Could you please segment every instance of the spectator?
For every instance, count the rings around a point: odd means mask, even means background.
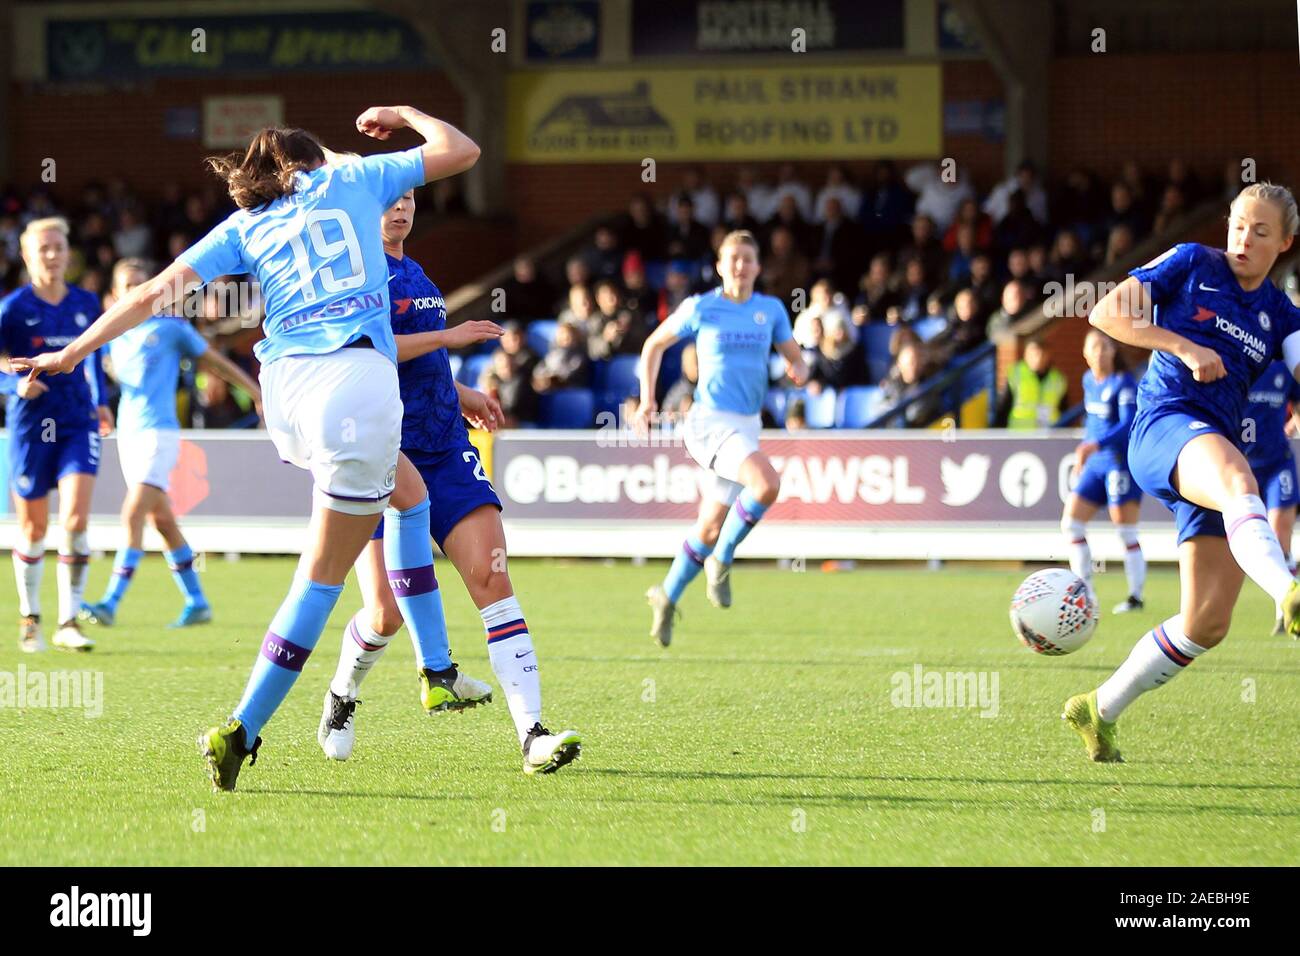
[[[910,242],[903,247],[899,255],[900,262],[915,258],[921,261],[928,282],[938,282],[943,274],[944,257],[943,243],[938,239],[935,221],[927,215],[919,214],[913,218],[911,225]]]
[[[658,322],[662,322],[691,294],[692,270],[689,263],[675,261],[670,264],[666,274],[664,288],[660,293],[657,311]]]
[[[891,323],[909,323],[925,316],[928,309],[928,302],[932,289],[926,277],[921,260],[914,258],[907,261],[904,266],[904,281],[899,291],[899,304],[887,310],[886,320]]]
[[[794,238],[797,248],[811,259],[816,255],[818,234],[818,230],[812,226],[799,214],[797,200],[788,194],[779,203],[772,218],[767,223],[767,240],[764,244],[770,247],[770,237],[776,228],[783,227],[789,230]]]
[[[940,233],[945,232],[956,218],[957,211],[964,200],[974,197],[974,191],[966,180],[953,177],[950,181],[944,181],[934,163],[921,163],[909,169],[905,177],[908,187],[919,196],[915,206],[915,213],[927,215],[933,220]]]
[[[908,342],[899,348],[894,364],[885,380],[881,382],[882,395],[892,406],[911,401],[902,415],[902,426],[909,428],[926,427],[937,417],[941,409],[939,396],[932,393],[921,399],[915,400],[931,370],[929,361],[924,345],[918,342]]]
[[[1015,173],[995,186],[983,206],[983,210],[992,220],[995,226],[1000,225],[1012,209],[1011,196],[1017,191],[1022,192],[1027,210],[1040,226],[1048,224],[1047,194],[1039,178],[1035,165],[1029,160],[1024,160],[1019,165]]]
[[[814,207],[814,221],[819,224],[824,223],[826,218],[826,200],[833,197],[839,200],[844,216],[856,220],[859,216],[862,200],[862,194],[851,182],[843,165],[834,163],[828,171],[826,183],[818,193]]]
[[[558,321],[563,324],[567,323],[586,328],[595,313],[595,300],[590,290],[584,285],[575,285],[570,288],[567,307],[559,313]]]
[[[958,292],[949,311],[948,323],[942,332],[931,340],[929,344],[935,355],[945,364],[950,359],[965,354],[987,341],[985,320],[980,316],[978,299],[973,289],[967,288]]]
[[[1131,253],[1135,245],[1134,231],[1128,226],[1120,222],[1112,228],[1108,235],[1105,256],[1105,264],[1109,266],[1117,264]]]
[[[756,235],[760,233],[760,223],[751,213],[745,193],[737,191],[727,195],[721,224],[725,226],[727,232],[742,230],[751,232]]]
[[[1061,281],[1068,275],[1073,275],[1080,280],[1091,271],[1093,266],[1084,249],[1076,232],[1069,228],[1063,228],[1057,235],[1049,257],[1050,268],[1054,277]]]
[[[776,206],[771,187],[764,182],[752,166],[741,167],[737,181],[737,189],[744,194],[751,214],[761,223],[767,222],[775,213]]]
[[[851,320],[843,296],[836,291],[831,280],[823,279],[815,283],[810,291],[810,301],[808,307],[798,314],[793,325],[793,336],[798,344],[804,349],[817,349],[823,336],[823,332],[814,329],[813,320],[820,320],[824,329],[828,330],[835,325],[852,326]]]
[[[826,200],[825,208],[826,216],[818,237],[818,251],[812,267],[816,274],[829,277],[837,288],[852,288],[866,265],[863,259],[864,241],[860,225],[846,217],[838,198],[832,196]]]
[[[710,230],[720,222],[719,198],[717,191],[706,181],[699,167],[691,166],[684,171],[682,188],[671,197],[669,205],[671,209],[675,200],[683,195],[692,201],[694,219]]]
[[[859,293],[855,301],[851,317],[854,324],[860,326],[869,322],[886,322],[888,308],[898,304],[898,298],[892,288],[890,281],[890,258],[888,253],[882,252],[873,256],[868,271],[863,275],[859,285]]]
[[[709,230],[694,218],[692,201],[686,195],[678,198],[673,208],[673,220],[666,232],[666,250],[669,258],[696,261],[703,260],[710,252],[710,239]]]
[[[1058,421],[1067,401],[1067,383],[1065,377],[1052,363],[1050,353],[1041,339],[1034,336],[1025,344],[1024,356],[1008,373],[1007,381],[1000,394],[996,414],[996,424],[1014,430],[1033,430],[1050,427]]]
[[[999,306],[1002,294],[1002,285],[993,270],[993,261],[988,254],[978,254],[971,260],[970,288],[975,292],[979,303],[979,313],[985,317],[991,315]]]
[[[566,262],[565,271],[566,287],[570,289],[575,285],[588,286],[592,280],[592,276],[586,260],[580,255],[571,256]],[[563,308],[561,303],[556,310]],[[567,293],[564,301],[567,302]]]
[[[687,342],[681,353],[681,377],[669,387],[661,404],[661,412],[675,420],[681,420],[689,410],[694,401],[694,393],[698,383],[698,363],[696,350],[694,342]]]
[[[994,229],[995,245],[1002,250],[1007,250],[1017,247],[1027,247],[1040,240],[1042,228],[1029,209],[1023,192],[1016,190],[1009,195],[1007,202],[1007,212]]]
[[[867,384],[866,358],[862,343],[856,340],[853,327],[847,320],[824,321],[825,331],[810,363],[810,375],[807,387],[810,394],[818,394],[827,387],[838,391],[849,387]]]
[[[993,224],[989,216],[983,213],[974,197],[962,201],[955,219],[944,235],[942,242],[943,252],[952,253],[957,247],[957,237],[959,229],[965,224],[974,227],[974,243],[976,248],[982,251],[990,248],[993,243]]]
[[[1154,233],[1163,234],[1171,231],[1174,223],[1186,213],[1187,206],[1183,190],[1178,184],[1170,182],[1165,188],[1162,194],[1161,203],[1154,220],[1152,229]]]
[[[514,260],[512,278],[504,284],[506,310],[508,315],[526,321],[553,317],[552,307],[555,297],[555,289],[537,272],[535,260],[527,256],[519,256]]]
[[[1194,205],[1200,201],[1204,194],[1200,179],[1184,158],[1176,157],[1170,160],[1165,186],[1167,191],[1169,186],[1174,186],[1178,188],[1184,203],[1188,207]]]
[[[1001,308],[990,317],[986,326],[987,337],[996,342],[1010,332],[1013,325],[1028,314],[1034,307],[1033,292],[1025,282],[1013,278],[1004,285],[1001,300]]]
[[[119,228],[113,233],[112,242],[114,253],[119,258],[143,258],[152,255],[152,234],[147,224],[143,222],[136,209],[129,206],[122,211],[119,221]]]
[[[976,226],[969,222],[957,222],[957,241],[950,258],[946,277],[948,282],[960,287],[965,285],[969,280],[971,262],[979,250],[976,241]]]
[[[764,258],[761,278],[767,293],[781,299],[790,310],[795,289],[807,289],[811,274],[811,268],[808,258],[799,250],[789,229],[779,225],[770,235],[770,249]]]
[[[512,367],[525,373],[525,378],[529,377],[539,358],[528,345],[524,324],[516,320],[509,320],[503,324],[503,334],[499,342],[499,350],[504,352],[512,363]]]
[[[793,432],[807,430],[806,411],[806,401],[801,397],[795,397],[790,399],[787,405],[784,426],[787,431]]]
[[[914,197],[899,179],[894,162],[882,159],[874,167],[871,187],[864,195],[860,205],[859,220],[865,229],[869,253],[893,247],[906,235],[913,211]]]
[[[586,342],[581,329],[576,325],[562,321],[558,326],[554,344],[533,371],[532,383],[536,392],[543,394],[560,389],[585,387],[589,384],[590,366]]]
[[[1131,158],[1125,161],[1121,169],[1120,181],[1128,188],[1132,207],[1137,214],[1139,222],[1134,231],[1141,233],[1154,214],[1156,185],[1154,177],[1143,173],[1137,161]]]
[[[657,293],[648,286],[643,262],[639,253],[633,251],[625,255],[622,268],[623,288],[623,307],[643,324],[648,324],[655,308]]]
[[[620,245],[625,251],[637,251],[645,262],[658,261],[665,258],[664,234],[665,224],[662,218],[655,210],[646,194],[638,194],[630,201],[627,214],[620,228]]]
[[[1105,203],[1104,195],[1091,173],[1077,166],[1069,172],[1052,208],[1056,210],[1056,222],[1063,227],[1075,231],[1084,247],[1090,246],[1094,241],[1100,218],[1096,211]],[[1235,197],[1237,190],[1231,194]]]
[[[1116,226],[1125,225],[1133,236],[1144,233],[1144,217],[1136,206],[1132,189],[1122,181],[1112,184],[1110,209],[1104,221],[1105,232],[1109,234]]]
[[[617,236],[613,228],[602,224],[594,231],[593,244],[582,254],[590,275],[596,279],[605,279],[617,276],[621,268],[623,254],[619,247]]]
[[[618,284],[611,280],[602,280],[596,284],[595,299],[597,310],[583,328],[586,337],[589,357],[593,360],[607,360],[615,355],[638,354],[648,332],[644,323],[633,319],[632,313],[623,307]]]
[[[523,424],[535,424],[537,417],[537,397],[531,382],[531,365],[515,361],[504,347],[493,353],[491,363],[484,373],[478,387],[497,401],[502,409],[505,427],[517,427]]]
[[[798,176],[794,164],[786,162],[782,164],[778,172],[778,183],[771,196],[772,204],[779,207],[782,199],[790,195],[795,200],[799,214],[804,221],[809,222],[813,220],[812,194],[809,188]]]

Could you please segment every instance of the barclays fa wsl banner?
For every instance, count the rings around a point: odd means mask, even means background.
[[[764,433],[761,445],[782,478],[781,495],[766,520],[814,525],[892,525],[961,523],[974,526],[1057,523],[1071,486],[1076,438],[1015,435],[1009,432],[957,432],[945,437],[931,430],[914,436],[885,432]],[[622,432],[554,433],[517,431],[500,435],[494,445],[494,483],[512,523],[532,520],[693,521],[699,502],[699,470],[680,444],[668,440],[640,441]],[[1142,522],[1171,522],[1162,504],[1147,497],[1142,506]]]

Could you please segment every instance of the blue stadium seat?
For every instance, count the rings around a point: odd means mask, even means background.
[[[476,389],[484,369],[491,365],[491,354],[473,354],[464,358],[460,370],[458,381],[462,384]]]
[[[785,364],[784,359],[779,353],[773,352],[769,357],[769,382],[777,382],[782,380],[785,376]]]
[[[584,388],[574,388],[555,391],[539,395],[539,423],[543,428],[562,429],[584,429],[593,427],[595,418],[595,395],[592,390]]]
[[[597,413],[610,412],[617,414],[625,399],[639,393],[639,381],[637,374],[638,356],[622,355],[605,362],[593,363],[593,390],[596,396]]]
[[[912,322],[912,328],[923,341],[928,341],[943,331],[947,324],[947,320],[940,316],[928,316]]]
[[[666,392],[681,378],[682,362],[682,353],[688,344],[689,340],[680,340],[663,353],[660,366],[659,378],[656,384],[657,399],[662,399]]]
[[[533,320],[527,327],[526,341],[529,348],[540,357],[545,355],[553,346],[558,326],[558,320],[552,319]]]
[[[463,362],[462,356],[455,354],[448,354],[451,372],[453,379],[459,381],[459,375]]]
[[[793,390],[780,388],[769,388],[764,401],[763,408],[769,412],[778,424],[783,424],[785,419],[785,411],[790,395]]]
[[[892,361],[889,351],[889,343],[896,329],[896,326],[880,323],[872,323],[861,327],[869,377],[872,382],[878,382],[887,377]]]
[[[846,389],[840,394],[836,418],[838,426],[844,428],[861,428],[883,411],[887,404],[879,387],[875,386],[859,386]]]
[[[835,427],[837,402],[835,389],[823,388],[821,392],[815,395],[804,393],[805,407],[805,419],[808,427],[821,429]]]

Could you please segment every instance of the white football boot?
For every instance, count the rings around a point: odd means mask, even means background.
[[[322,717],[318,730],[318,741],[328,759],[340,761],[348,760],[353,750],[355,741],[355,731],[354,710],[360,700],[340,697],[327,687]]]
[[[75,619],[63,623],[58,628],[52,638],[52,644],[56,647],[68,650],[84,652],[89,651],[94,648],[95,642],[83,634]]]
[[[707,598],[716,608],[730,608],[732,601],[729,575],[732,566],[724,564],[711,555],[706,560],[704,566],[707,585]]]
[[[581,755],[581,737],[575,730],[566,730],[554,735],[539,723],[535,724],[528,734],[523,745],[523,769],[525,774],[531,775],[539,773],[546,774],[552,773]]]

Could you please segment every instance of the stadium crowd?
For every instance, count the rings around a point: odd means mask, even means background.
[[[981,197],[961,176],[948,182],[930,162],[903,171],[882,160],[860,182],[843,166],[831,166],[820,183],[809,182],[789,163],[769,182],[751,168],[741,168],[728,182],[714,183],[699,169],[687,169],[678,189],[658,204],[647,194],[634,195],[618,220],[596,229],[588,245],[552,277],[525,255],[516,260],[505,291],[507,333],[493,353],[454,357],[459,379],[496,395],[514,426],[592,423],[595,411],[618,408],[632,391],[628,377],[648,333],[686,297],[716,285],[715,250],[728,231],[745,228],[757,236],[763,251],[762,290],[785,301],[813,375],[804,391],[774,390],[789,399],[765,410],[770,424],[840,425],[843,414],[806,416],[834,393],[867,392],[876,411],[913,396],[934,373],[997,335],[1039,304],[1045,282],[1082,276],[1125,255],[1135,244],[1213,193],[1180,158],[1159,174],[1125,162],[1120,177],[1107,185],[1082,168],[1049,185],[1029,162]],[[116,260],[130,256],[168,262],[230,211],[215,188],[187,192],[170,183],[149,203],[118,180],[86,186],[72,203],[60,203],[46,188],[0,192],[0,295],[26,282],[17,241],[26,221],[61,214],[71,223],[69,282],[103,295]],[[207,293],[187,307],[205,338],[254,375],[252,347],[261,335],[255,295],[236,304]],[[188,374],[181,398],[182,424],[193,428],[253,424],[251,401],[212,376]],[[691,400],[693,361],[688,348],[678,348],[659,383],[664,408],[684,412]],[[937,400],[912,405],[903,424],[923,427],[938,414]],[[456,195],[431,196],[435,215],[465,211]],[[561,409],[546,396],[572,396],[587,390],[589,398]],[[1227,196],[1239,187],[1239,170],[1230,167],[1221,191]],[[1007,421],[1005,392],[998,412]]]

